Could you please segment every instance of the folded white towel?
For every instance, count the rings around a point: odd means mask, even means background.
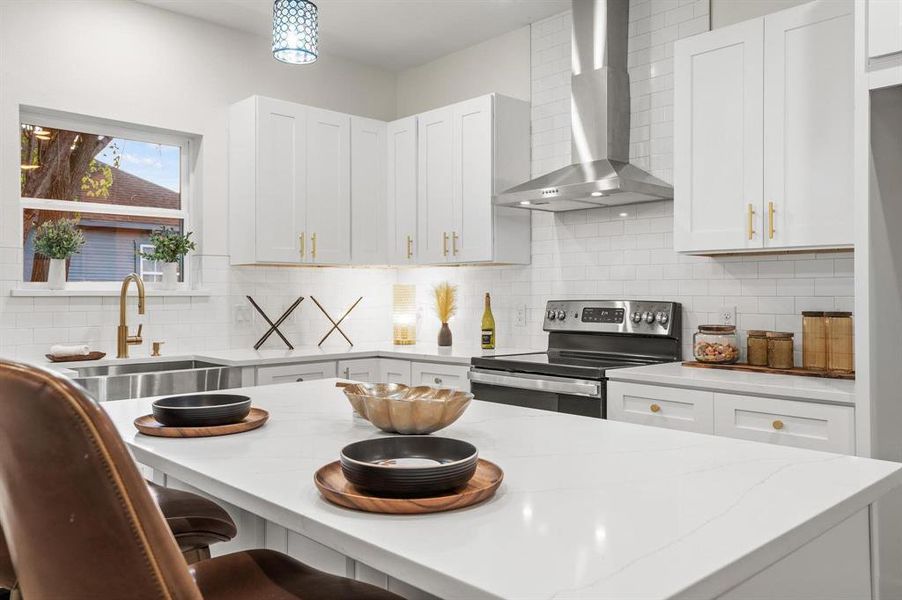
[[[50,349],[50,354],[55,357],[78,356],[88,355],[90,353],[89,346],[80,344],[78,345],[53,345]]]

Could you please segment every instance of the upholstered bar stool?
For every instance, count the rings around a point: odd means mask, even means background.
[[[210,545],[231,540],[237,533],[237,528],[228,513],[213,501],[189,492],[163,487],[147,481],[148,489],[159,507],[183,554],[189,564],[210,557]],[[3,531],[0,527],[0,599],[4,598],[3,591],[13,591],[15,599],[21,598],[16,585],[17,580]]]
[[[222,600],[257,598],[272,600],[396,600],[400,597],[370,585],[323,573],[282,554],[264,550],[241,552],[201,561],[188,566],[172,534],[109,417],[74,384],[58,374],[20,364],[0,361],[0,486],[0,523],[6,535],[20,588],[25,598],[98,598]]]

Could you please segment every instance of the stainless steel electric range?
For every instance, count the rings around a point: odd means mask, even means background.
[[[479,400],[601,418],[606,418],[606,371],[613,369],[681,360],[681,305],[673,302],[625,300],[567,300],[547,302],[543,329],[549,333],[548,350],[541,353],[473,357],[469,375],[472,391]]]

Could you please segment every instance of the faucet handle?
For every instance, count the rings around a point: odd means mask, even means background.
[[[134,345],[142,344],[143,340],[142,336],[143,324],[139,324],[138,329],[136,335],[127,337],[127,344]]]

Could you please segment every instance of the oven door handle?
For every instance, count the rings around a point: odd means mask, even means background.
[[[471,369],[468,374],[470,381],[476,383],[522,389],[596,398],[601,396],[600,383],[587,380],[571,379],[552,377],[540,377],[524,375],[504,374],[485,370]]]

